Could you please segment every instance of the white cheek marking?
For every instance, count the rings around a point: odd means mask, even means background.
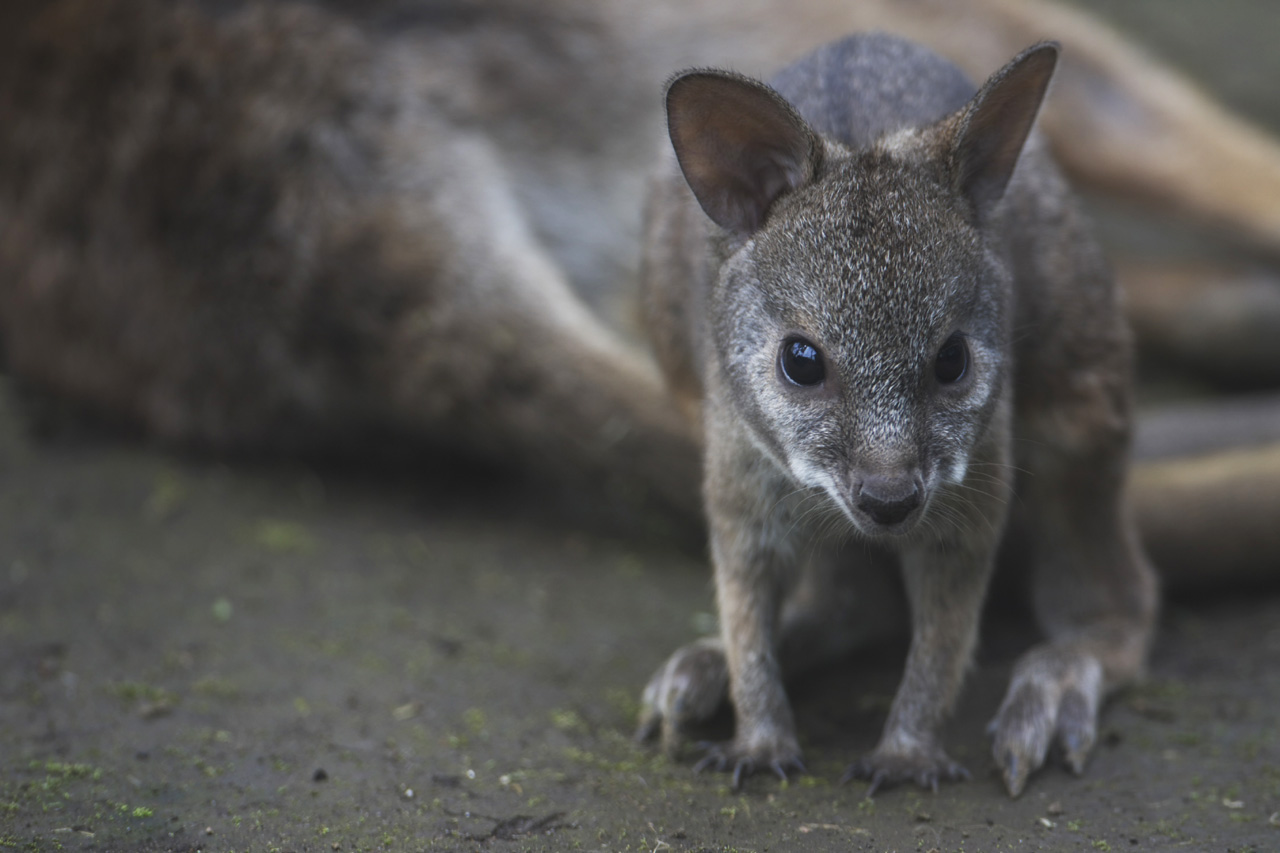
[[[803,485],[823,491],[830,500],[857,529],[861,529],[857,520],[831,473],[801,458],[789,457],[788,466],[793,476]]]
[[[787,467],[793,477],[803,485],[814,488],[828,489],[828,484],[830,480],[828,473],[819,467],[813,465],[807,460],[795,454],[788,454]]]

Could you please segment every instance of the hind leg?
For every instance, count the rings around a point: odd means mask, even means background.
[[[1156,612],[1156,581],[1124,503],[1124,476],[1128,438],[1128,404],[1123,388],[1097,375],[1083,376],[1056,400],[1051,411],[1032,420],[1024,446],[1031,449],[1018,461],[1027,471],[1019,486],[1019,520],[1029,527],[1035,610],[1048,639],[1017,660],[1008,692],[991,726],[994,755],[1011,796],[1021,793],[1030,774],[1043,765],[1050,748],[1056,743],[1072,771],[1080,774],[1096,739],[1098,709],[1107,693],[1137,678],[1145,664]]]

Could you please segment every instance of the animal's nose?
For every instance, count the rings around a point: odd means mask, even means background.
[[[891,526],[901,522],[921,503],[921,490],[916,476],[906,475],[891,476],[872,474],[862,479],[856,496],[857,506],[879,525]]]

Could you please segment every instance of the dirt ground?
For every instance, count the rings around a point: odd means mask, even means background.
[[[0,381],[0,850],[237,851],[509,850],[712,851],[1280,850],[1280,590],[1214,590],[1168,602],[1147,682],[1117,697],[1103,713],[1101,743],[1082,780],[1055,766],[1040,772],[1016,802],[1004,795],[982,730],[1001,697],[1013,656],[1031,641],[1033,630],[1006,614],[989,619],[981,655],[945,741],[975,778],[932,794],[904,787],[864,800],[862,785],[836,785],[845,765],[873,745],[900,672],[903,647],[876,648],[796,685],[793,695],[811,774],[783,785],[770,778],[752,778],[742,793],[631,741],[639,690],[668,652],[713,626],[711,593],[700,552],[614,522],[611,535],[584,524],[571,506],[547,506],[536,486],[482,481],[428,467],[406,471],[192,459],[108,437],[32,438],[24,427],[13,390]],[[1214,65],[1190,33],[1254,32],[1229,16],[1262,5],[1227,2],[1176,25],[1139,31],[1251,112],[1280,129],[1273,87],[1280,60]],[[1129,26],[1155,4],[1128,4]]]
[[[761,777],[735,795],[717,775],[699,775],[629,741],[639,689],[663,656],[710,625],[711,594],[696,553],[576,532],[572,521],[532,512],[532,493],[509,489],[496,498],[480,489],[363,474],[189,461],[121,443],[93,440],[32,441],[18,427],[7,392],[0,427],[0,849],[124,851],[589,850],[1272,850],[1280,843],[1280,595],[1223,598],[1169,606],[1147,684],[1118,698],[1105,713],[1101,746],[1084,780],[1050,767],[1017,802],[1005,797],[988,754],[982,726],[999,701],[1012,655],[1031,639],[1025,627],[996,619],[947,742],[976,778],[933,794],[901,788],[864,801],[860,785],[835,785],[845,764],[873,745],[899,673],[903,648],[876,649],[798,685],[794,697],[812,774],[785,786]]]

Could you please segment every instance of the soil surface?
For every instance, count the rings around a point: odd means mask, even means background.
[[[12,389],[0,382],[0,850],[253,851],[510,850],[713,851],[1280,850],[1280,589],[1239,591],[1167,603],[1147,682],[1115,698],[1103,712],[1101,742],[1083,779],[1053,765],[1038,773],[1018,801],[1004,794],[982,730],[1000,700],[1012,659],[1034,639],[1034,630],[1005,613],[989,618],[981,653],[945,742],[974,778],[934,793],[901,787],[865,800],[862,784],[837,785],[844,767],[874,744],[901,670],[904,647],[875,648],[797,684],[792,691],[810,774],[785,783],[757,776],[736,794],[719,774],[692,774],[689,762],[631,742],[639,693],[651,672],[676,646],[713,629],[711,590],[699,551],[631,532],[601,533],[527,484],[479,483],[467,475],[197,460],[109,438],[34,439],[23,426]],[[1199,75],[1220,72],[1214,83],[1247,111],[1264,84],[1237,68],[1272,63],[1265,80],[1276,80],[1276,54],[1214,65],[1211,56],[1240,56],[1229,41],[1205,45],[1212,33],[1263,31],[1220,17],[1270,6],[1225,2],[1193,20],[1145,33]],[[1176,4],[1144,4],[1152,16]]]
[[[1147,683],[1113,700],[1103,718],[1100,746],[1083,780],[1053,766],[1039,773],[1019,801],[1006,798],[982,732],[1001,697],[1013,656],[1034,639],[1032,630],[1006,617],[994,619],[946,742],[975,778],[933,794],[905,787],[863,799],[863,785],[836,785],[846,764],[873,746],[903,663],[903,647],[874,649],[796,685],[793,694],[811,774],[785,784],[759,776],[734,794],[720,774],[700,774],[630,740],[640,687],[667,653],[713,625],[711,593],[697,553],[576,531],[572,519],[536,511],[528,486],[497,495],[395,477],[192,461],[118,442],[28,439],[6,392],[0,422],[0,850],[208,851],[539,850],[1272,850],[1280,844],[1280,595],[1169,605]]]
[[[396,477],[200,462],[106,440],[28,439],[6,392],[0,427],[0,850],[734,850],[1275,849],[1280,843],[1280,595],[1169,605],[1148,682],[1113,701],[1104,715],[1101,744],[1083,780],[1053,766],[1038,774],[1021,800],[1007,799],[988,753],[983,726],[998,704],[1013,656],[1033,639],[1031,630],[1006,617],[994,620],[946,743],[975,779],[931,793],[899,788],[865,801],[861,784],[836,785],[845,765],[873,745],[900,672],[904,648],[877,648],[795,686],[794,698],[811,774],[784,785],[760,776],[733,794],[722,775],[700,774],[630,740],[639,689],[667,653],[713,624],[710,589],[696,553],[576,531],[572,519],[533,511],[529,488],[507,487],[500,496]]]

